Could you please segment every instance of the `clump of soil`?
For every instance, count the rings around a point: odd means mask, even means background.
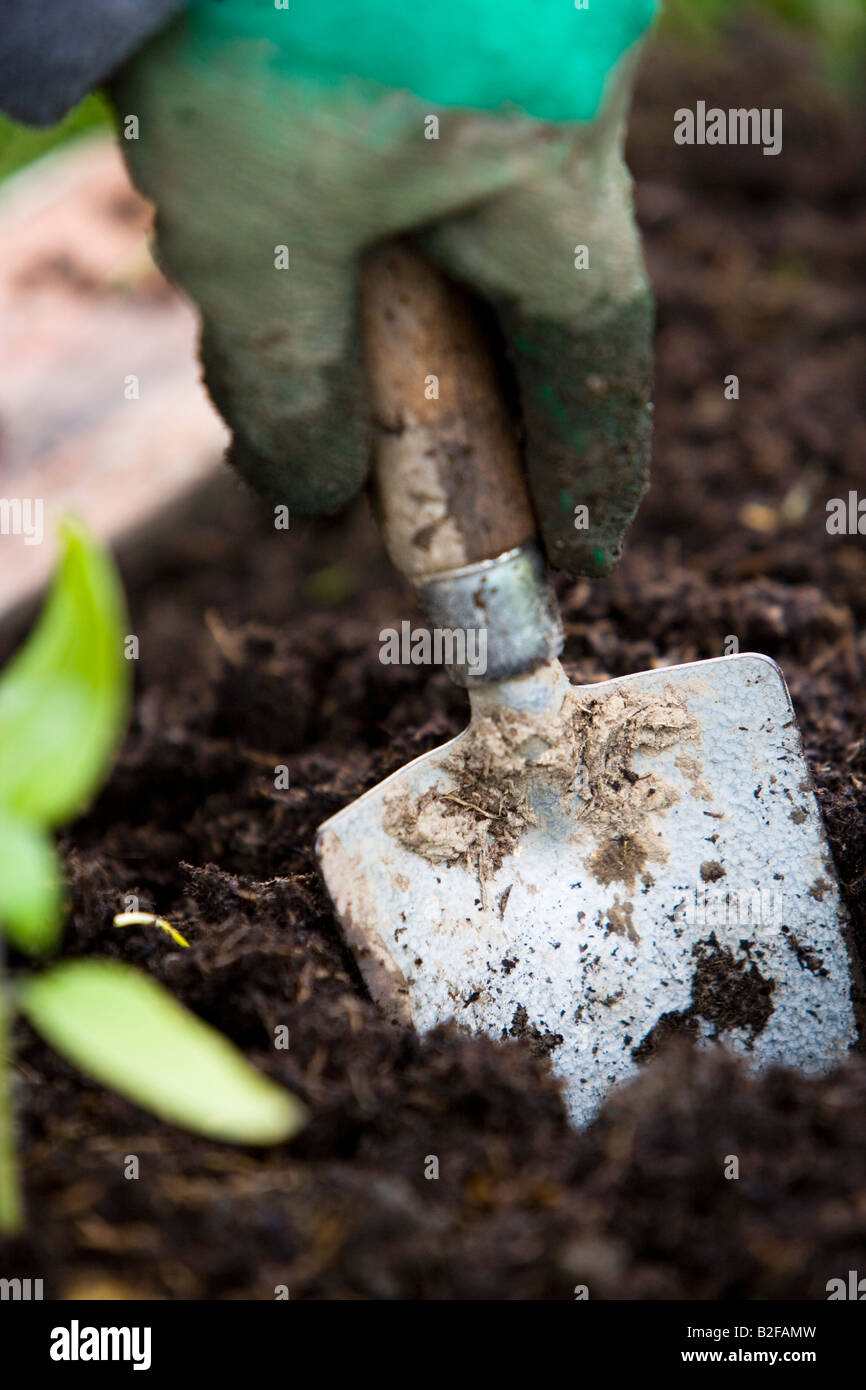
[[[679,799],[679,793],[654,773],[637,774],[631,766],[636,753],[654,754],[682,743],[700,744],[700,729],[683,695],[668,685],[664,697],[627,688],[596,697],[567,688],[557,692],[551,708],[541,714],[506,707],[475,705],[469,730],[441,764],[447,779],[414,798],[396,792],[386,802],[384,829],[408,849],[434,863],[474,864],[482,881],[493,875],[517,846],[525,829],[537,822],[532,807],[535,789],[558,795],[564,815],[579,818],[601,843],[588,861],[589,870],[604,884],[622,879],[630,888],[648,860],[662,858],[666,853],[640,834],[651,815],[662,814]]]
[[[204,1142],[163,1125],[82,1078],[19,1024],[15,1078],[31,1227],[27,1239],[2,1253],[2,1274],[43,1277],[49,1298],[101,1288],[168,1298],[270,1298],[281,1284],[296,1298],[570,1298],[579,1283],[595,1298],[824,1298],[827,1280],[866,1267],[866,1063],[856,1056],[825,1079],[776,1070],[755,1079],[721,1050],[694,1049],[695,1019],[681,1020],[584,1134],[569,1129],[546,1055],[555,1036],[529,1037],[519,1016],[502,1042],[441,1029],[421,1040],[378,1014],[342,942],[311,857],[316,825],[384,776],[457,733],[466,721],[463,698],[442,672],[381,665],[376,634],[413,611],[362,508],[341,522],[274,532],[271,516],[230,487],[195,508],[125,571],[141,654],[134,721],[114,776],[92,812],[62,836],[72,905],[64,951],[120,957],[150,972],[308,1104],[312,1122],[289,1147],[249,1153]],[[780,661],[791,688],[859,950],[866,940],[865,548],[862,537],[827,535],[826,502],[861,487],[866,427],[862,411],[863,231],[862,127],[821,92],[801,51],[750,32],[725,55],[655,51],[643,70],[629,148],[658,308],[654,480],[618,571],[608,582],[561,582],[568,673],[577,683],[724,653],[731,637]],[[771,160],[749,147],[677,147],[671,138],[675,106],[756,104],[785,108],[785,149]],[[129,893],[180,928],[192,945],[184,952],[162,933],[110,926]],[[759,1020],[761,993],[747,963],[722,962],[694,1002],[714,1016],[735,971]],[[724,378],[739,376],[739,400],[725,400]],[[289,1050],[273,1048],[276,1026],[289,1028]],[[128,1154],[139,1156],[139,1180],[124,1177]]]
[[[459,861],[474,866],[482,882],[494,875],[508,855],[516,849],[526,828],[536,823],[527,791],[519,779],[501,772],[497,778],[479,781],[460,752],[447,758],[449,770],[453,771],[453,785],[436,784],[417,798],[396,793],[386,800],[383,824],[386,831],[406,848],[433,863],[453,864]]]
[[[685,1037],[693,1041],[697,1038],[701,1019],[710,1026],[709,1036],[714,1040],[731,1029],[746,1030],[748,1045],[762,1031],[773,1011],[772,994],[776,983],[765,978],[746,952],[735,953],[728,947],[722,947],[712,933],[707,940],[696,943],[692,951],[697,963],[692,981],[691,1003],[687,1009],[667,1012],[631,1052],[635,1061],[644,1062],[656,1055],[673,1036]]]

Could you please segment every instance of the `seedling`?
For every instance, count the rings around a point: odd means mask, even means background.
[[[143,926],[154,926],[168,935],[181,947],[189,948],[189,943],[183,935],[170,923],[165,919],[150,913],[142,912],[128,912],[114,915],[113,922],[114,926],[119,928],[136,925]]]
[[[50,832],[82,811],[107,774],[125,724],[129,700],[129,668],[123,656],[124,604],[119,580],[109,556],[78,527],[66,525],[61,566],[35,630],[0,678],[0,937],[30,957],[44,957],[60,944],[64,904],[61,867]],[[142,971],[115,961],[79,957],[12,980],[0,967],[0,1229],[8,1235],[21,1229],[23,1210],[15,1145],[10,1073],[12,1020],[19,1009],[46,1041],[90,1076],[169,1121],[217,1140],[259,1145],[282,1142],[304,1123],[301,1103],[249,1065],[234,1045],[185,1009]],[[148,914],[121,914],[117,926],[145,919],[186,944],[169,924]]]

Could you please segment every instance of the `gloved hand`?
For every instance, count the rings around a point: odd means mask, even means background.
[[[502,329],[519,385],[531,492],[550,561],[575,573],[608,574],[648,481],[651,309],[621,147],[637,41],[652,19],[656,0],[591,0],[586,10],[569,0],[438,0],[433,8],[393,0],[269,0],[193,0],[182,14],[119,69],[110,88],[120,119],[138,117],[138,138],[120,140],[135,182],[156,203],[158,255],[166,271],[198,303],[203,315],[202,355],[208,389],[235,434],[231,460],[260,492],[303,513],[334,512],[363,485],[369,462],[369,414],[356,304],[358,257],[370,243],[407,232],[448,272],[467,282],[491,304]]]

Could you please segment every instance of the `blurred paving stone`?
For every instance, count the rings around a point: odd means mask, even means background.
[[[53,568],[55,523],[72,511],[112,544],[155,524],[171,505],[219,473],[228,436],[200,381],[196,347],[198,327],[194,308],[170,287],[153,264],[146,245],[152,210],[132,189],[113,139],[102,134],[82,139],[45,158],[0,186],[0,619],[38,590]],[[19,517],[31,522],[31,536],[21,535]],[[37,541],[40,501],[44,539]]]

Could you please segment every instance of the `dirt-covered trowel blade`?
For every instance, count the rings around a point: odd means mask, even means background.
[[[746,654],[632,675],[589,686],[571,685],[556,661],[523,678],[472,692],[472,719],[467,731],[389,778],[321,826],[317,846],[324,879],[373,997],[385,1011],[424,1030],[448,1018],[496,1037],[526,1037],[549,1054],[577,1122],[589,1118],[612,1083],[627,1076],[674,1030],[700,1041],[721,1040],[759,1065],[777,1061],[816,1071],[834,1063],[856,1037],[846,925],[825,835],[784,678],[769,658]]]

